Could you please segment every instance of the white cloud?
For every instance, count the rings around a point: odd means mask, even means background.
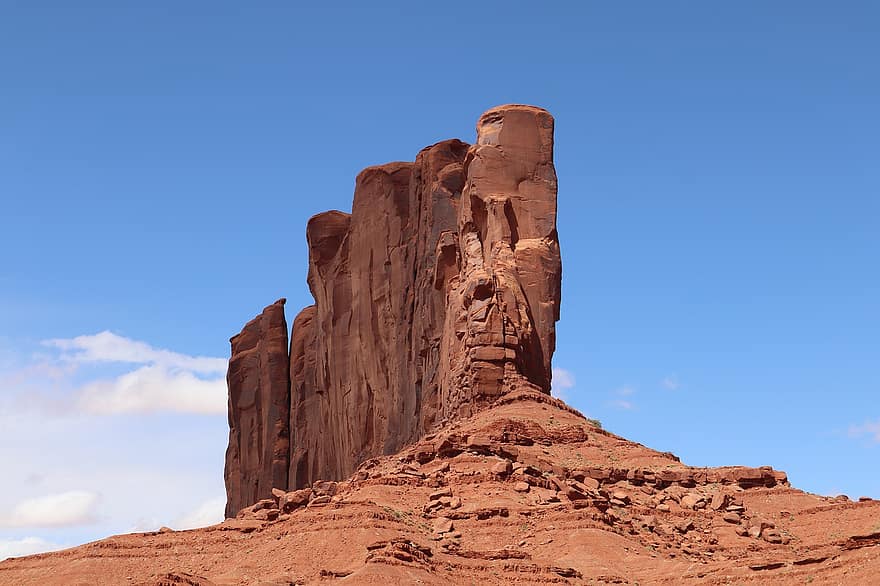
[[[850,437],[860,437],[866,435],[870,437],[874,441],[880,443],[880,420],[872,422],[867,422],[863,424],[850,426],[849,431]]]
[[[224,496],[219,496],[203,503],[193,510],[181,516],[172,522],[172,527],[179,530],[200,528],[221,522],[224,518],[226,499]]]
[[[68,547],[36,537],[23,537],[25,538],[14,540],[0,540],[0,561],[10,557],[17,557],[58,550]]]
[[[69,339],[53,339],[44,341],[43,345],[64,351],[61,357],[64,361],[84,363],[95,362],[108,362],[161,365],[173,369],[180,369],[205,374],[213,374],[224,373],[226,369],[226,361],[221,358],[190,356],[163,349],[157,349],[144,342],[130,339],[107,331],[92,335],[84,335]]]
[[[673,374],[664,378],[661,383],[664,388],[668,390],[676,390],[680,387],[680,383],[676,375]]]
[[[0,526],[11,527],[57,527],[81,525],[92,523],[96,520],[95,507],[98,501],[98,495],[92,492],[84,491],[70,491],[62,493],[52,494],[46,496],[26,499],[16,505],[8,516],[0,517]]]
[[[161,528],[162,522],[155,517],[139,517],[134,523],[125,533],[138,533],[156,531]]]
[[[170,370],[162,365],[145,366],[112,379],[93,381],[78,389],[76,403],[84,412],[106,415],[126,413],[175,412],[201,414],[225,414],[227,410],[227,391],[225,378],[201,379],[188,371]]]
[[[56,414],[79,413],[102,415],[167,412],[206,415],[224,415],[227,409],[227,394],[225,376],[227,361],[222,358],[192,356],[154,347],[144,342],[123,337],[108,331],[96,334],[42,341],[42,346],[50,351],[31,356],[31,363],[23,365],[9,374],[0,373],[0,385],[17,390],[7,396],[20,406],[35,408],[40,411]]]
[[[611,401],[610,406],[620,409],[629,410],[635,408],[635,403],[630,399],[626,399],[636,393],[636,390],[633,386],[625,385],[614,390],[613,392],[618,398]]]
[[[575,376],[569,371],[561,368],[555,367],[552,370],[552,382],[553,388],[563,390],[575,387]]]
[[[551,394],[556,397],[564,401],[568,401],[569,397],[566,391],[575,387],[576,382],[573,373],[563,368],[553,367],[552,370],[552,383]]]
[[[176,528],[211,523],[222,516],[223,502],[205,503],[210,497],[223,494],[223,449],[229,436],[226,418],[225,359],[189,356],[118,336],[101,334],[42,343],[34,348],[26,340],[16,341],[15,352],[6,352],[0,335],[0,460],[3,466],[3,480],[0,484],[0,558],[67,547],[127,530],[153,530],[165,525]],[[125,417],[113,414],[148,413],[153,415]]]

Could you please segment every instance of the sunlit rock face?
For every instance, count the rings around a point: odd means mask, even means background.
[[[357,177],[352,212],[329,211],[310,218],[306,230],[309,253],[308,285],[316,302],[299,312],[293,321],[289,351],[279,352],[284,302],[274,304],[233,339],[229,373],[230,439],[226,463],[227,515],[270,495],[272,487],[294,491],[315,481],[348,477],[365,459],[395,452],[435,426],[480,409],[506,393],[529,388],[549,393],[552,357],[560,303],[561,261],[556,229],[556,177],[553,161],[553,116],[533,106],[509,105],[491,109],[478,120],[476,145],[450,139],[422,149],[413,162],[396,162],[365,169]]]

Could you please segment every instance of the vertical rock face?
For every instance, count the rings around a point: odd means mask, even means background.
[[[556,178],[553,162],[553,117],[538,107],[511,105],[490,110],[479,119],[475,146],[451,139],[423,149],[412,163],[393,163],[365,169],[358,175],[351,215],[331,210],[311,218],[305,231],[309,248],[308,284],[316,303],[302,310],[294,320],[289,353],[277,353],[277,317],[266,317],[272,306],[234,338],[230,369],[230,444],[227,454],[228,515],[270,493],[269,477],[276,488],[297,489],[319,479],[343,479],[368,457],[395,452],[439,422],[471,413],[507,392],[524,388],[550,393],[550,360],[555,346],[555,323],[559,316],[561,265],[556,229]],[[248,352],[269,352],[275,361],[247,360]],[[255,447],[254,437],[279,439],[267,452],[265,442]],[[275,367],[281,363],[288,372],[286,389]],[[287,432],[285,461],[280,454],[282,428]],[[277,472],[286,461],[289,468],[283,475]]]
[[[289,411],[289,382],[287,342],[287,326],[284,313],[284,298],[264,309],[258,317],[248,323],[240,333],[231,339],[231,356],[228,369],[229,408],[228,412],[230,432],[226,458],[225,480],[227,493],[226,515],[231,516],[244,506],[270,493],[273,487],[286,485],[290,454]]]
[[[553,159],[553,119],[547,111],[527,106],[503,106],[486,112],[477,123],[477,144],[469,149],[465,162],[465,183],[458,204],[456,243],[459,272],[444,285],[447,293],[446,325],[442,344],[445,373],[440,386],[440,410],[445,417],[471,412],[477,406],[523,384],[533,385],[548,393],[550,389],[550,363],[555,346],[555,323],[558,319],[561,287],[561,262],[556,230],[556,205],[557,185]]]

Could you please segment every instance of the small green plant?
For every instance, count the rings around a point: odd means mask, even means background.
[[[382,506],[383,510],[390,515],[391,515],[398,521],[409,522],[409,518],[408,520],[407,517],[409,513],[395,509],[389,506]]]
[[[594,427],[599,429],[603,429],[603,427],[601,421],[597,419],[589,418],[588,417],[587,422],[587,423]]]

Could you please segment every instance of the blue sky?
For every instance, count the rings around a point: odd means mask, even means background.
[[[880,496],[880,338],[880,165],[880,67],[880,10],[873,2],[579,2],[541,6],[522,2],[338,4],[305,7],[286,2],[5,2],[0,3],[0,457],[6,480],[0,488],[0,556],[92,540],[112,532],[209,522],[223,508],[222,461],[226,438],[222,373],[230,336],[264,306],[285,295],[291,314],[308,303],[304,233],[306,218],[325,209],[350,209],[355,174],[366,165],[412,158],[421,147],[451,136],[471,141],[478,114],[495,105],[516,101],[544,106],[555,115],[560,235],[564,261],[563,302],[556,357],[557,391],[606,428],[697,465],[770,464],[787,471],[795,485],[815,493]]]

